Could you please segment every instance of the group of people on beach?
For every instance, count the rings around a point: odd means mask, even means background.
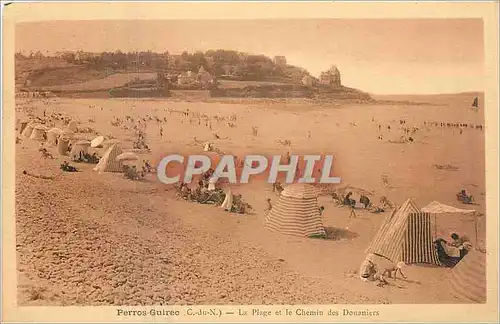
[[[253,208],[249,204],[244,201],[241,194],[233,195],[229,189],[227,193],[222,189],[216,187],[216,183],[210,180],[215,171],[211,168],[203,173],[198,181],[197,187],[193,189],[189,187],[186,183],[181,182],[177,188],[178,194],[181,197],[185,200],[203,204],[212,204],[218,206],[222,206],[227,199],[230,205],[224,208],[230,212],[242,214]],[[227,195],[231,195],[230,199],[228,199]]]
[[[452,233],[450,236],[451,240],[450,241],[440,238],[434,241],[435,246],[439,260],[444,266],[451,267],[455,266],[472,248],[472,245],[469,240],[466,236],[461,236],[456,233]]]

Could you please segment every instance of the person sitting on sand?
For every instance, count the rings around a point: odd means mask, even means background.
[[[472,196],[467,193],[465,189],[462,189],[457,195],[457,199],[461,202],[465,204],[471,204],[473,203],[473,199]]]
[[[345,197],[343,203],[345,204],[343,205],[354,206],[356,202],[355,201],[355,200],[349,198],[352,196],[352,192],[349,192]]]
[[[369,198],[363,195],[362,194],[359,200],[359,202],[365,206],[365,209],[368,208],[368,207],[371,203]]]
[[[448,242],[440,237],[434,242],[439,261],[445,266],[452,267],[456,265],[472,248],[472,244],[465,238],[460,238],[455,232],[451,235],[453,242]]]
[[[317,209],[319,209],[319,213],[321,217],[322,216],[325,208],[323,207],[325,206],[322,206]]]
[[[376,214],[385,212],[386,211],[382,208],[378,206],[377,206],[370,212],[372,213],[376,213]]]
[[[451,246],[458,247],[462,246],[463,242],[461,237],[457,234],[456,233],[452,233],[451,236],[452,241],[448,244]]]
[[[273,192],[276,191],[277,191],[278,195],[280,195],[283,190],[284,189],[279,181],[278,181],[273,184]]]

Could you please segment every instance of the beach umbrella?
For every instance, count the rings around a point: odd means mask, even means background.
[[[93,148],[102,147],[102,145],[104,141],[104,136],[98,136],[91,141],[91,145],[89,145]]]

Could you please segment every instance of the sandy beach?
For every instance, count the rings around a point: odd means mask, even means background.
[[[330,196],[321,196],[318,203],[325,207],[323,223],[331,237],[326,240],[299,238],[269,231],[263,227],[267,197],[274,203],[278,198],[271,185],[261,181],[231,186],[234,192],[243,196],[254,209],[247,214],[228,213],[214,206],[197,204],[180,199],[172,186],[163,185],[153,172],[142,181],[130,181],[119,173],[96,173],[91,164],[73,163],[81,172],[61,172],[58,166],[69,158],[58,155],[55,147],[47,147],[55,159],[45,159],[39,152],[40,142],[24,138],[17,132],[20,142],[16,146],[16,244],[18,256],[18,304],[23,305],[96,305],[311,304],[455,303],[446,286],[451,269],[411,265],[405,270],[408,278],[383,287],[360,281],[357,272],[368,245],[389,212],[374,214],[360,209],[356,218],[349,218],[349,209],[336,205]],[[123,150],[130,149],[135,138],[133,127],[141,118],[151,152],[137,154],[156,166],[163,155],[202,153],[205,140],[227,154],[335,154],[334,171],[343,178],[337,189],[349,186],[367,191],[375,204],[383,195],[398,206],[411,197],[420,208],[433,201],[485,213],[485,173],[484,128],[469,127],[461,128],[435,126],[429,122],[484,125],[484,114],[469,107],[476,94],[383,97],[379,103],[334,102],[321,104],[306,100],[216,100],[194,101],[118,99],[78,99],[60,98],[16,100],[16,118],[61,114],[77,121],[79,129],[90,127],[94,133],[77,133],[77,138],[89,140],[100,134],[120,139]],[[434,234],[446,238],[453,232],[467,235],[475,245],[484,244],[484,222],[480,227],[476,243],[473,218],[457,215],[439,221]],[[460,205],[455,194],[465,188],[474,196],[476,205]],[[415,128],[412,142],[399,143],[404,127]],[[131,116],[135,121],[113,126],[112,121]],[[24,170],[55,178],[41,179],[22,174]],[[210,119],[211,130],[201,118],[202,114]],[[233,128],[226,123],[232,115],[235,119]],[[452,169],[439,169],[435,165],[450,165]],[[252,135],[253,126],[258,126],[257,136]],[[290,147],[279,143],[290,140]],[[54,125],[62,128],[61,120]]]

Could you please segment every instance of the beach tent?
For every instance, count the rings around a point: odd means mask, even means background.
[[[30,139],[39,141],[43,141],[45,140],[44,136],[46,131],[46,128],[45,127],[41,125],[38,125],[33,128],[33,129],[30,136]]]
[[[430,213],[421,212],[416,204],[411,199],[407,199],[403,205],[387,216],[378,232],[367,249],[365,253],[374,253],[385,257],[394,262],[404,261],[407,264],[424,263],[440,265],[435,247],[433,243],[433,239],[431,231],[431,220]]]
[[[486,303],[486,297],[487,288],[486,279],[486,253],[480,251],[472,248],[465,256],[452,270],[449,281],[450,291],[452,295],[460,301],[467,302]]]
[[[47,133],[47,142],[48,144],[53,146],[57,145],[57,142],[59,137],[62,132],[62,130],[58,128],[51,128]]]
[[[475,234],[475,243],[478,244],[478,216],[475,210],[467,209],[462,209],[440,203],[441,202],[433,201],[422,209],[423,212],[431,213],[434,217],[434,232],[433,234],[434,238],[446,237],[453,232],[464,233],[471,235]],[[446,228],[446,232],[442,230]]]
[[[123,165],[134,166],[137,168],[141,168],[141,162],[139,156],[132,152],[124,152],[116,157],[115,160]]]
[[[28,123],[24,129],[22,133],[22,136],[28,138],[30,137],[33,130],[36,125],[33,123]]]
[[[19,129],[19,133],[20,135],[24,133],[23,132],[28,124],[30,123],[26,121],[22,121],[20,124]]]
[[[298,183],[287,186],[282,192],[279,199],[274,205],[268,214],[265,219],[265,227],[270,230],[289,235],[307,237],[315,235],[326,235],[319,209],[317,199],[319,192],[315,187],[309,184]]]
[[[475,213],[475,210],[471,210],[461,209],[451,206],[440,203],[436,201],[434,201],[422,208],[422,212],[426,212],[434,214],[447,213],[471,214]]]
[[[78,128],[77,127],[77,122],[75,121],[70,121],[69,124],[68,124],[66,129],[69,131],[74,133],[77,132]]]
[[[211,178],[209,179],[208,190],[211,191],[216,190],[216,185],[215,187],[216,180],[215,180]]]
[[[233,195],[231,189],[229,188],[226,193],[225,198],[221,206],[222,209],[227,211],[231,211],[232,206],[233,202]]]
[[[99,162],[93,170],[100,172],[98,173],[105,172],[123,172],[123,166],[122,162],[116,160],[117,156],[122,155],[122,151],[118,144],[114,144],[107,150],[99,161]]]
[[[74,138],[74,134],[73,132],[66,129],[61,132],[60,137],[63,137],[67,139],[72,139]]]
[[[81,141],[80,141],[73,143],[72,148],[70,154],[70,158],[73,160],[78,160],[81,154],[86,154],[88,153],[88,149],[90,146],[90,142],[88,141],[83,140]]]
[[[131,152],[124,152],[126,153],[122,153],[115,158],[116,161],[122,161],[120,162],[127,161],[135,161],[139,160],[139,158],[135,153]]]
[[[64,137],[60,137],[58,141],[57,148],[59,154],[62,155],[66,155],[69,153],[67,153],[69,146],[70,141],[69,139]]]

